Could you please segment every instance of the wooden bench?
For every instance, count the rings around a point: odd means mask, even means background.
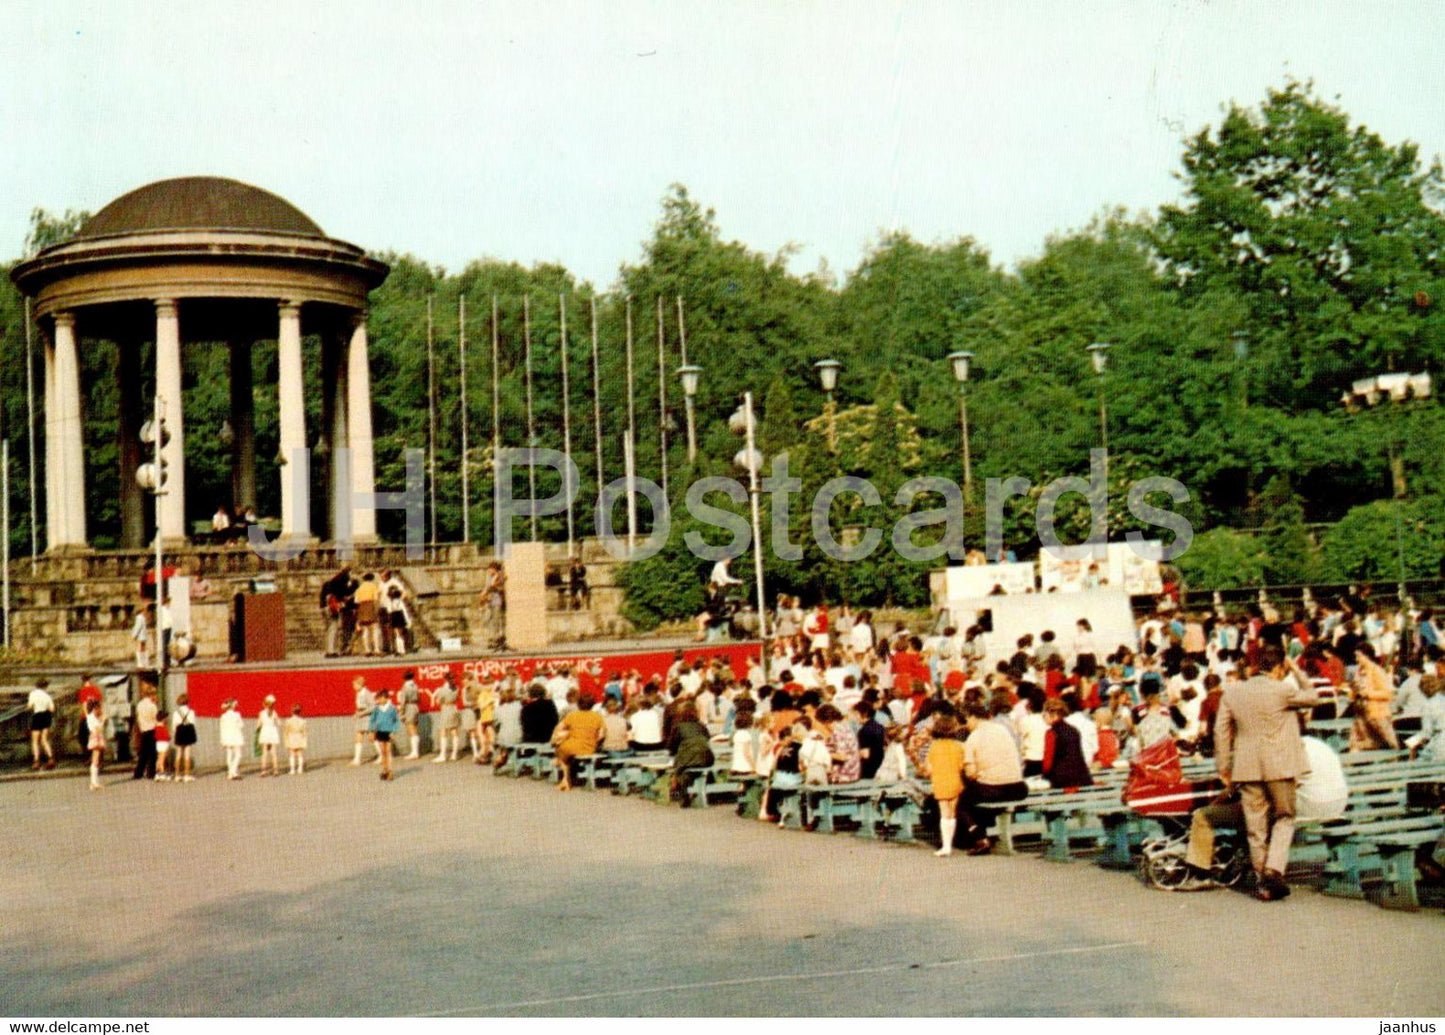
[[[634,752],[603,752],[580,757],[574,761],[574,782],[585,782],[588,789],[595,790],[602,784],[611,784],[618,768],[635,756]]]
[[[1422,831],[1438,837],[1441,829],[1440,816],[1429,813],[1412,813],[1380,810],[1324,824],[1319,834],[1329,852],[1329,859],[1326,863],[1324,893],[1351,898],[1364,898],[1363,877],[1365,872],[1381,869],[1383,862],[1377,844],[1381,838],[1393,840],[1399,835],[1407,835]]]
[[[614,794],[625,795],[640,792],[650,787],[656,780],[657,771],[655,767],[659,762],[666,768],[671,768],[671,758],[664,753],[650,752],[621,760],[613,769],[612,788]]]
[[[744,783],[732,774],[728,765],[719,762],[709,768],[695,771],[688,785],[688,794],[695,805],[705,808],[712,804],[708,798],[720,798],[739,795],[744,790]]]
[[[555,755],[555,749],[551,745],[525,744],[518,747],[517,775],[531,777],[539,780],[548,779],[552,772]]]
[[[1380,857],[1383,886],[1380,904],[1387,908],[1418,910],[1419,906],[1416,873],[1416,854],[1420,847],[1434,844],[1445,832],[1445,817],[1435,814],[1436,823],[1432,826],[1422,825],[1418,828],[1377,835],[1373,840],[1373,844]]]

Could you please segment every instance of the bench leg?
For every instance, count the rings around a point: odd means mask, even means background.
[[[1072,862],[1073,858],[1070,852],[1068,817],[1060,813],[1056,813],[1049,818],[1047,826],[1047,837],[1049,841],[1049,845],[1044,854],[1045,859],[1056,862]]]
[[[921,811],[917,805],[910,801],[894,809],[889,819],[895,826],[894,840],[900,843],[913,843],[917,840],[916,835],[916,827],[921,818]]]
[[[1324,888],[1325,893],[1341,897],[1356,898],[1365,898],[1361,881],[1361,869],[1358,846],[1351,842],[1346,841],[1333,848],[1331,861],[1326,865],[1326,873],[1329,875]]]
[[[802,797],[800,791],[786,795],[779,804],[776,810],[781,825],[788,829],[802,829]]]
[[[1384,889],[1380,904],[1387,908],[1415,911],[1419,909],[1419,904],[1416,877],[1415,851],[1413,847],[1381,846],[1382,871],[1384,879]]]
[[[1013,816],[1011,812],[1001,812],[996,817],[995,823],[997,835],[995,854],[1010,856],[1015,854],[1012,825]]]
[[[1115,816],[1103,818],[1106,838],[1104,851],[1100,859],[1100,864],[1105,867],[1126,869],[1132,867],[1131,838],[1131,824],[1127,817]]]
[[[710,781],[706,772],[698,775],[691,781],[689,793],[692,799],[692,804],[699,808],[708,808],[707,794]]]
[[[857,816],[859,828],[854,835],[860,838],[875,841],[878,837],[878,810],[875,800],[864,800],[860,804]]]
[[[814,810],[815,830],[831,834],[835,832],[833,800],[831,795],[820,795],[816,801]]]
[[[764,786],[763,780],[749,780],[738,802],[738,816],[747,819],[757,819]]]

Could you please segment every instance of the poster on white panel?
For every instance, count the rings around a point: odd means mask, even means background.
[[[1032,592],[1034,588],[1034,567],[1031,562],[957,566],[946,569],[945,580],[946,598],[951,601],[968,600],[994,595],[1000,588],[1004,594],[1016,594]]]

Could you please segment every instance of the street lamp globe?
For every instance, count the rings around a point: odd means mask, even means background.
[[[974,357],[973,353],[969,351],[956,351],[949,354],[947,358],[951,365],[955,378],[961,385],[969,381],[970,364]]]
[[[734,456],[734,465],[742,470],[750,473],[761,469],[764,458],[760,451],[755,448],[751,449],[745,447]]]
[[[815,363],[814,367],[818,374],[822,390],[826,393],[832,393],[836,388],[842,364],[834,359],[824,359]]]
[[[695,397],[698,389],[700,376],[702,368],[696,365],[685,365],[678,368],[677,373],[680,380],[686,397],[690,399]]]
[[[1092,361],[1094,372],[1100,375],[1104,373],[1107,363],[1107,353],[1111,346],[1108,342],[1097,342],[1086,347]]]

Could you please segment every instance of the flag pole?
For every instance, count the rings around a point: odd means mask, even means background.
[[[499,471],[499,459],[501,444],[501,433],[499,395],[499,303],[495,293],[492,297],[491,330],[491,389],[492,411],[492,466],[494,501],[495,506],[496,483]],[[499,546],[496,535],[496,523],[494,514],[493,529],[493,547],[494,553]]]
[[[664,498],[667,498],[668,488],[666,377],[664,306],[662,296],[658,294],[656,298],[657,324],[659,424],[659,442],[661,485]]]
[[[594,401],[595,456],[596,464],[596,490],[600,497],[604,482],[602,414],[600,392],[600,374],[597,309],[595,295],[590,298],[592,366],[592,374]]]
[[[427,297],[426,322],[428,392],[428,441],[429,445],[428,476],[431,517],[430,525],[431,541],[434,545],[438,540],[437,516],[436,476],[437,419],[434,350],[434,295],[429,293]]]
[[[462,516],[463,543],[470,544],[470,524],[469,455],[468,442],[469,430],[466,345],[466,299],[464,291],[458,297],[458,342],[461,451],[461,488],[463,500]]]
[[[559,291],[560,343],[563,420],[563,452],[566,459],[564,466],[564,494],[567,506],[566,514],[568,557],[572,558],[575,534],[573,510],[574,489],[571,478],[572,465],[571,456],[570,396],[568,344],[565,295]]]
[[[528,449],[535,449],[537,444],[534,421],[533,394],[532,359],[530,329],[530,295],[524,295],[524,342],[527,445]],[[537,541],[536,485],[536,463],[528,463],[530,527],[532,543]]]
[[[3,611],[3,646],[8,649],[11,645],[11,590],[10,567],[10,477],[9,442],[8,436],[0,441],[0,569],[3,573],[3,591],[0,595],[0,607]]]

